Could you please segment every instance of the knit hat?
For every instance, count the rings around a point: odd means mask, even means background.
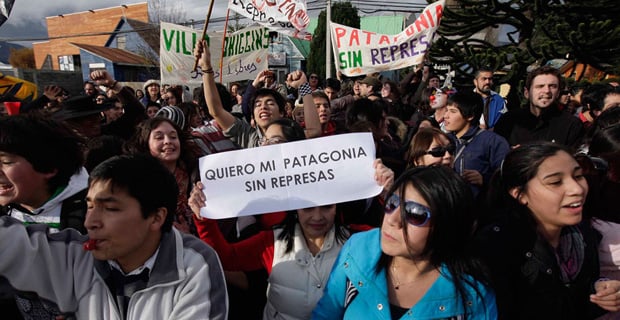
[[[155,117],[163,117],[168,119],[174,122],[183,130],[185,130],[185,118],[184,114],[181,109],[175,106],[165,106],[156,112]]]
[[[146,91],[149,86],[154,85],[160,86],[159,82],[157,80],[151,79],[147,81],[146,81],[144,85],[143,86],[143,90]]]

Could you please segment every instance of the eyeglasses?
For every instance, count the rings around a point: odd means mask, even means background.
[[[416,202],[412,201],[404,201],[404,210],[407,222],[414,226],[421,227],[426,225],[431,216],[431,212],[430,208]],[[387,200],[385,204],[384,210],[386,214],[391,214],[401,205],[400,198],[397,194],[392,194]]]
[[[96,98],[95,100],[98,102],[102,102],[106,100],[103,98]]]
[[[287,142],[284,138],[280,137],[275,137],[269,138],[263,137],[261,140],[261,145],[270,145],[282,143]]]
[[[311,75],[309,78],[312,79],[318,79],[318,76]]]
[[[450,144],[446,146],[435,147],[430,150],[426,151],[425,155],[426,154],[429,154],[437,158],[443,157],[447,151],[450,155],[453,155],[455,151],[455,146],[452,144]]]

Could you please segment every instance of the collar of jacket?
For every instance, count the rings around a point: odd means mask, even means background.
[[[160,242],[159,251],[148,281],[147,288],[160,284],[175,282],[181,279],[178,263],[180,263],[178,255],[178,248],[177,243],[182,248],[182,240],[180,235],[176,235],[174,228],[168,232],[163,232]],[[110,273],[109,263],[105,260],[98,260],[94,259],[94,265],[95,269],[101,276],[104,280],[108,277]]]

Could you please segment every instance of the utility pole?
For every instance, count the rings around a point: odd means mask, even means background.
[[[326,38],[325,36],[326,42],[326,70],[325,77],[326,79],[331,77],[331,64],[332,58],[331,60],[332,55],[331,44],[331,32],[330,28],[331,12],[331,0],[326,0],[327,4],[326,13]]]

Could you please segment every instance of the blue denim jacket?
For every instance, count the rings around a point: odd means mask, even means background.
[[[344,245],[335,264],[329,279],[323,296],[314,310],[312,319],[392,319],[389,304],[386,271],[375,272],[376,265],[381,255],[380,240],[380,229],[374,229],[353,235]],[[446,266],[442,265],[440,269],[441,275],[418,302],[403,315],[402,319],[462,319],[466,313],[468,319],[497,319],[497,312],[494,292],[476,281],[476,288],[464,284],[468,294],[466,311],[457,292]],[[476,295],[476,290],[481,294]]]

